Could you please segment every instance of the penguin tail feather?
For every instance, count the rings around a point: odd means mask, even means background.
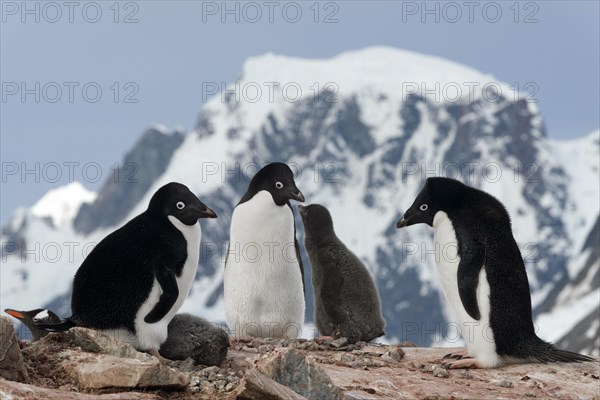
[[[66,318],[65,320],[59,323],[35,323],[35,326],[40,329],[49,332],[63,332],[68,330],[73,327],[78,325],[70,318]]]
[[[593,357],[569,351],[556,348],[553,344],[540,340],[539,344],[538,344],[533,357],[539,361],[544,363],[549,362],[563,362],[567,363],[597,361]]]

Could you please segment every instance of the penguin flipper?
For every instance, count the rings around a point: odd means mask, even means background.
[[[469,315],[476,320],[480,320],[481,316],[477,300],[477,288],[479,284],[479,275],[484,263],[485,253],[483,245],[475,243],[461,245],[460,260],[458,267],[457,275],[459,294],[463,306]]]
[[[72,317],[68,317],[70,318],[65,318],[65,320],[61,322],[55,323],[33,322],[33,325],[37,328],[44,331],[51,332],[63,332],[68,330],[73,327],[77,326],[77,324]]]
[[[155,276],[162,290],[158,303],[154,307],[144,318],[144,322],[151,324],[159,321],[167,315],[175,303],[179,295],[179,291],[174,271],[166,267],[163,266],[155,268]]]

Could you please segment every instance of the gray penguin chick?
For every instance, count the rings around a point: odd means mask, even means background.
[[[343,244],[335,234],[331,215],[324,206],[316,204],[299,207],[305,231],[305,244],[312,268],[312,279],[314,291],[315,319],[317,327],[322,335],[347,338],[349,342],[368,341],[385,334],[384,330],[385,322],[382,316],[379,294],[370,274],[358,257]]]
[[[226,356],[229,345],[229,338],[226,332],[222,329],[210,323],[204,319],[187,313],[176,314],[168,325],[168,334],[167,339],[162,345],[158,353],[164,357],[173,360],[183,360],[191,357],[194,361],[196,365],[217,366],[221,364]]]

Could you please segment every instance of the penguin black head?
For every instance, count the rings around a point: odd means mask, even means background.
[[[216,213],[209,208],[203,203],[190,191],[188,187],[180,183],[172,182],[161,187],[151,198],[148,210],[152,214],[166,217],[173,216],[186,225],[195,225],[200,218],[217,218]]]
[[[56,324],[61,322],[60,318],[52,311],[45,309],[36,309],[28,311],[19,311],[11,309],[5,309],[5,312],[20,321],[29,328],[32,333],[34,340],[37,340],[49,333],[38,328],[34,325],[38,323]]]
[[[425,184],[421,191],[411,206],[405,213],[401,220],[397,222],[396,227],[401,228],[420,223],[424,223],[433,226],[433,221],[435,216],[438,211],[448,212],[460,206],[464,200],[464,197],[469,188],[458,180],[442,177],[432,177],[427,179]]]
[[[311,204],[307,206],[298,206],[298,207],[306,233],[314,236],[322,235],[333,231],[333,222],[330,213],[327,208],[319,204]]]
[[[267,165],[255,174],[250,183],[247,191],[240,202],[240,204],[252,198],[257,193],[264,190],[269,192],[272,196],[274,201],[278,206],[282,206],[288,204],[289,200],[295,200],[301,202],[305,200],[304,196],[296,186],[292,170],[285,163],[275,162]]]

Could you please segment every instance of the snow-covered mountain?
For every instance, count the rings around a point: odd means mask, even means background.
[[[217,220],[204,221],[200,265],[195,285],[183,309],[216,321],[224,321],[222,277],[231,213],[253,174],[269,161],[286,161],[296,173],[298,185],[310,203],[322,203],[330,208],[338,236],[366,262],[376,280],[382,298],[388,340],[409,340],[422,344],[457,344],[435,273],[436,250],[433,245],[431,229],[423,225],[397,231],[393,225],[411,203],[428,176],[447,175],[488,191],[503,201],[513,219],[514,234],[526,260],[538,328],[542,338],[558,341],[573,350],[599,355],[600,328],[599,203],[600,130],[574,141],[560,142],[549,140],[537,105],[490,76],[446,60],[395,49],[376,47],[342,54],[327,60],[305,60],[269,54],[247,60],[238,79],[204,105],[192,132],[167,131],[158,127],[149,128],[125,157],[122,165],[136,164],[138,173],[133,181],[108,180],[94,199],[87,194],[64,196],[81,199],[78,213],[51,214],[55,223],[31,209],[18,210],[2,230],[1,307],[32,308],[47,304],[64,315],[69,313],[70,283],[76,269],[94,243],[145,209],[153,192],[169,180],[185,183],[220,216]],[[52,262],[42,252],[49,242],[60,243],[64,254],[68,251],[66,243],[77,243],[72,252]],[[312,292],[307,290],[307,318],[312,318]],[[308,257],[303,253],[308,288],[311,277]],[[297,220],[299,239],[303,240],[302,224]]]

